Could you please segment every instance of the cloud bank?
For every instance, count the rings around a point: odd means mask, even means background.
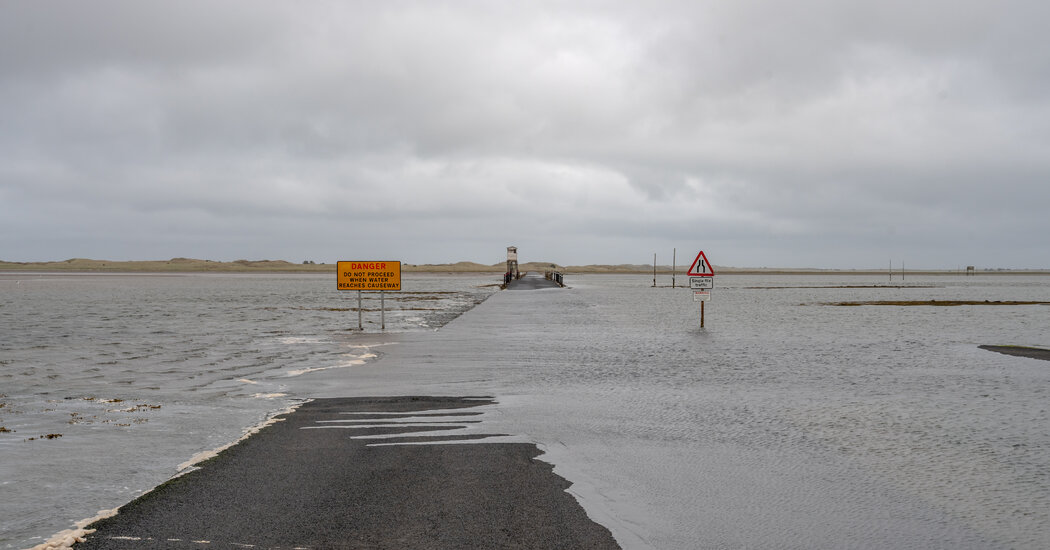
[[[92,257],[119,260],[185,256],[224,260],[251,258],[328,261],[378,257],[421,263],[469,260],[496,264],[508,245],[518,245],[523,259],[572,263],[636,263],[703,248],[717,265],[799,267],[883,267],[890,259],[915,268],[1046,267],[1050,162],[1050,48],[1040,22],[1050,19],[1050,5],[1038,2],[810,2],[581,2],[178,2],[15,2],[0,10],[0,259],[21,261]]]

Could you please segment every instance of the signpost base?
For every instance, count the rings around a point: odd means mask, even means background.
[[[704,310],[705,302],[701,301],[700,314],[700,328],[704,328]]]

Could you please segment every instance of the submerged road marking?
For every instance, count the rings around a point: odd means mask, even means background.
[[[400,439],[405,441],[365,444],[369,446],[474,444],[511,442],[516,443],[534,443],[526,438],[500,433],[485,434],[479,432],[480,425],[484,423],[484,416],[496,410],[494,402],[478,406],[471,406],[466,410],[459,408],[410,411],[336,411],[337,415],[348,415],[369,416],[374,418],[352,418],[317,420],[311,426],[299,426],[299,430],[336,429],[352,430],[414,428],[427,428],[421,431],[404,431],[358,435],[351,435],[349,439],[367,439],[371,440]],[[490,401],[490,398],[469,398],[473,401]],[[481,419],[469,419],[462,418],[481,416]]]

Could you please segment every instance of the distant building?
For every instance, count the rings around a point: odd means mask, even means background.
[[[517,248],[514,246],[507,246],[507,274],[513,278],[518,278],[518,263]]]

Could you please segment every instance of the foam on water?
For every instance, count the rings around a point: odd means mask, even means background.
[[[87,529],[87,526],[97,521],[111,517],[117,514],[118,510],[115,508],[108,510],[101,510],[95,516],[75,522],[74,527],[66,530],[60,531],[44,542],[35,546],[30,550],[58,550],[70,548],[77,542],[83,542],[85,537],[95,531],[92,529]]]
[[[245,430],[241,437],[219,447],[194,454],[189,460],[178,465],[176,468],[179,476],[193,470],[197,464],[214,457],[223,451],[231,447],[257,433],[264,428],[275,423],[284,420],[278,416],[292,413],[299,406],[295,405],[278,411],[272,414],[263,422]]]
[[[347,354],[343,357],[352,357],[352,359],[346,360],[334,365],[318,367],[295,369],[290,371],[285,375],[290,377],[297,376],[313,372],[361,366],[366,364],[368,360],[378,356],[373,353],[365,353],[359,355]]]

